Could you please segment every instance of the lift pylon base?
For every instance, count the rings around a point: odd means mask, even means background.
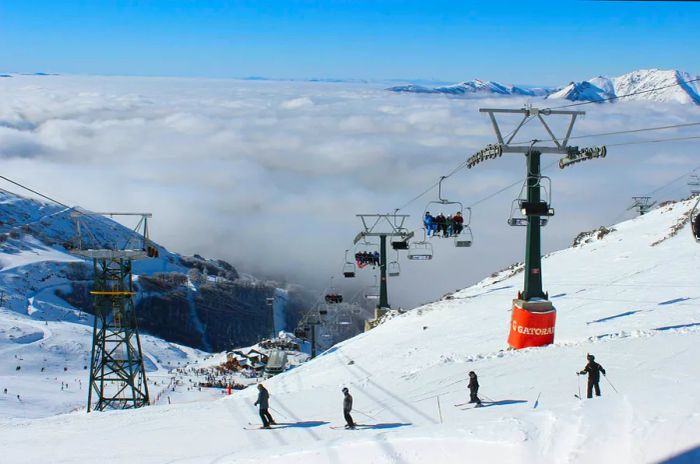
[[[508,338],[508,343],[512,348],[519,349],[530,347],[545,346],[554,343],[554,338],[556,318],[556,310],[550,301],[538,299],[534,301],[527,301],[520,299],[513,299],[512,314],[510,330]]]

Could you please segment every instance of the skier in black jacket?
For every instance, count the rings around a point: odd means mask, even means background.
[[[352,416],[350,414],[353,404],[353,399],[349,392],[348,387],[343,387],[342,391],[344,395],[343,406],[343,411],[346,422],[345,429],[355,429],[356,425],[353,420]]]
[[[588,374],[587,398],[592,398],[593,389],[595,388],[596,396],[601,396],[599,384],[600,374],[606,375],[605,369],[599,364],[595,362],[594,355],[588,354],[587,357],[588,362],[584,369],[576,374],[581,375]]]
[[[469,382],[468,387],[470,391],[470,399],[469,403],[476,403],[477,407],[481,405],[481,400],[477,397],[479,386],[477,376],[474,371],[470,371],[468,375],[469,375]]]
[[[259,391],[257,401],[253,404],[259,406],[259,414],[263,423],[263,428],[270,428],[270,424],[276,424],[276,423],[270,414],[268,410],[269,406],[269,393],[261,383],[257,387]]]

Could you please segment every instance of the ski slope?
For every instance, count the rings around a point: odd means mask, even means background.
[[[552,346],[515,351],[505,350],[511,301],[522,284],[522,274],[504,271],[435,303],[415,309],[336,346],[314,360],[266,382],[271,395],[271,413],[281,425],[275,430],[244,430],[258,420],[252,388],[219,400],[94,414],[79,412],[38,419],[0,417],[0,442],[6,462],[101,463],[424,463],[492,462],[497,463],[604,463],[698,462],[700,458],[700,365],[696,355],[700,340],[700,286],[695,272],[700,262],[700,246],[692,240],[686,220],[694,200],[665,205],[641,217],[616,225],[610,233],[585,236],[580,245],[548,255],[543,261],[543,282],[558,310],[556,343]],[[575,398],[586,382],[574,374],[584,367],[586,354],[591,352],[607,371],[610,383],[601,380],[602,397],[589,400]],[[348,386],[354,397],[356,422],[368,425],[353,432],[329,427],[342,424],[342,386]],[[478,373],[485,407],[477,409],[453,406],[466,401],[466,376],[471,369]],[[41,328],[26,327],[28,335]]]

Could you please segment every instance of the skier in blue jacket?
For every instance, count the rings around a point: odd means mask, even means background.
[[[434,234],[436,229],[436,225],[434,217],[428,212],[426,211],[425,215],[423,220],[426,231],[427,236],[431,236],[431,234]]]

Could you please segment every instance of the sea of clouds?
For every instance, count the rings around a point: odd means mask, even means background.
[[[348,288],[340,275],[346,248],[353,254],[352,238],[362,229],[356,213],[388,213],[408,202],[483,146],[496,140],[487,117],[477,111],[481,107],[522,107],[526,99],[461,99],[435,95],[394,94],[377,84],[74,76],[17,76],[0,79],[0,173],[65,202],[100,211],[152,211],[152,238],[172,250],[229,260],[242,271],[323,288],[334,274],[336,287],[350,294],[373,282],[373,271],[367,270]],[[578,232],[633,216],[627,209],[633,195],[647,194],[700,165],[696,142],[610,147],[607,158],[583,163],[562,171],[553,166],[543,173],[552,176],[554,217],[543,232],[544,252],[567,247]],[[525,229],[506,226],[511,204],[521,188],[519,184],[473,207],[474,247],[456,250],[449,240],[434,239],[435,257],[431,262],[410,262],[400,255],[402,275],[390,282],[390,303],[409,307],[472,283],[522,258]],[[700,121],[699,106],[635,102],[582,106],[588,115],[578,121],[573,135]],[[457,173],[443,183],[443,196],[471,205],[525,176],[521,155],[509,155]],[[582,146],[700,134],[697,127],[575,141]],[[413,215],[406,225],[416,230],[428,202],[438,197],[434,189],[399,212]],[[684,178],[657,192],[659,200],[688,196]],[[542,138],[545,134],[533,120],[518,139]],[[534,105],[547,106],[562,102],[532,100]],[[555,279],[543,269],[545,288]],[[519,121],[503,119],[508,131]],[[553,156],[544,156],[544,166],[558,160]],[[15,187],[2,183],[1,187],[16,191]],[[552,124],[561,131],[564,124]]]

